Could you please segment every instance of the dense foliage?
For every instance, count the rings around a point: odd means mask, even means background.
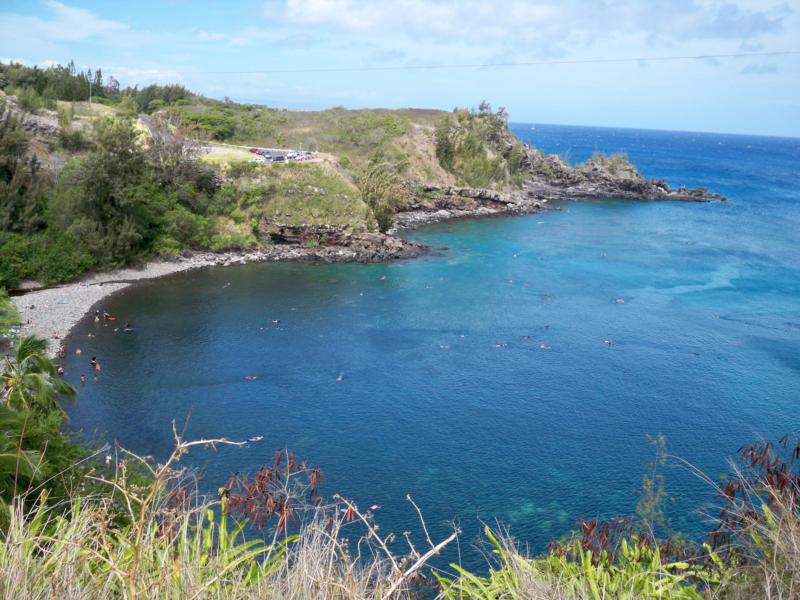
[[[94,101],[101,102],[118,103],[125,99],[131,101],[133,111],[144,113],[152,112],[163,106],[193,97],[187,89],[179,85],[150,85],[142,88],[132,87],[121,89],[118,81],[113,77],[104,77],[101,69],[82,71],[77,70],[72,60],[67,66],[57,65],[45,68],[35,66],[31,67],[17,63],[0,63],[0,90],[16,95],[22,109],[29,111],[33,111],[43,108],[55,109],[57,100],[69,102],[86,101],[91,97]]]
[[[32,232],[42,227],[43,221],[42,213],[43,205],[43,178],[39,172],[38,163],[28,152],[30,139],[22,127],[17,117],[9,110],[4,102],[0,100],[0,230],[20,232]]]
[[[46,355],[45,341],[25,336],[19,342],[14,352],[1,358],[0,369],[0,510],[16,496],[34,490],[45,490],[53,500],[63,499],[80,484],[81,469],[75,466],[85,457],[86,449],[75,443],[62,429],[66,419],[60,403],[75,397],[75,390],[63,381],[54,363]]]
[[[141,134],[132,121],[122,117],[97,120],[94,124],[90,149],[69,162],[56,181],[41,170],[35,157],[26,155],[29,138],[16,117],[0,101],[0,251],[4,258],[0,267],[0,287],[12,288],[25,278],[51,283],[69,279],[87,270],[113,268],[156,253],[174,253],[185,248],[231,249],[253,245],[249,214],[240,208],[254,197],[231,185],[221,186],[216,172],[193,159],[191,143],[173,128],[158,141],[145,146],[140,139]],[[231,231],[230,222],[246,225],[247,237]],[[153,127],[168,129],[169,125],[154,118]]]

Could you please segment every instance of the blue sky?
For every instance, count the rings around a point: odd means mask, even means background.
[[[0,5],[0,60],[46,65],[74,60],[79,67],[101,67],[124,84],[178,82],[207,95],[292,108],[357,107],[433,107],[475,106],[483,99],[507,108],[513,121],[800,136],[800,56],[728,58],[672,62],[644,61],[616,64],[586,64],[352,72],[301,72],[313,68],[396,67],[698,55],[800,50],[800,0],[501,0],[295,0],[90,2],[78,0],[1,0]],[[289,73],[264,73],[270,70],[302,71]]]

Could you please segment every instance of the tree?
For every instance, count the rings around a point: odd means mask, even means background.
[[[106,80],[105,79],[106,83],[103,89],[104,93],[109,96],[116,96],[120,91],[120,84],[118,80],[112,76],[109,76]]]
[[[92,83],[92,94],[95,95],[100,96],[104,95],[104,91],[102,70],[99,67],[94,73],[94,77]]]
[[[138,108],[135,100],[132,94],[124,94],[118,108],[120,113],[121,114],[126,117],[135,117],[138,112]]]
[[[16,116],[4,101],[0,101],[0,231],[13,231],[21,233],[29,233],[43,226],[44,199],[42,179],[36,158],[28,155],[30,137],[24,129]]]
[[[21,438],[25,425],[25,419],[18,413],[6,405],[0,404],[0,507],[5,503],[10,503],[13,497],[23,490],[28,489],[31,483],[39,478],[41,472],[42,456],[39,452],[21,449]]]
[[[83,243],[97,256],[100,266],[108,268],[125,264],[142,250],[155,237],[154,222],[161,210],[159,205],[163,200],[163,195],[157,185],[148,166],[145,153],[138,139],[140,134],[128,119],[106,119],[95,124],[95,148],[86,158],[69,166],[61,176],[52,207],[55,222],[70,238]]]
[[[61,378],[53,361],[46,356],[46,342],[33,336],[27,336],[20,339],[13,356],[6,356],[3,370],[0,397],[7,407],[17,411],[30,411],[43,413],[64,412],[57,400],[62,396],[73,399],[76,390]]]
[[[366,169],[358,179],[357,183],[362,199],[370,208],[376,220],[380,232],[384,233],[390,229],[393,223],[393,218],[398,200],[404,195],[397,176],[392,170],[389,164],[384,161],[381,156],[375,155],[370,161]]]

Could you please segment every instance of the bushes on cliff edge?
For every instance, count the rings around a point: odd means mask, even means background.
[[[493,112],[487,102],[482,102],[478,110],[457,109],[440,119],[436,126],[435,137],[437,158],[442,168],[455,175],[459,184],[473,187],[490,188],[520,185],[524,176],[525,148],[507,129],[507,114],[503,108]]]

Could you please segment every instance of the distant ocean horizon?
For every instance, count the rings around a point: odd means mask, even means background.
[[[548,211],[528,216],[461,220],[424,227],[407,235],[434,248],[420,259],[381,264],[262,264],[203,270],[140,283],[105,301],[102,308],[135,325],[135,334],[119,335],[86,317],[74,330],[71,344],[104,364],[100,385],[87,385],[69,411],[71,427],[161,457],[172,447],[171,419],[189,422],[188,436],[265,437],[251,448],[196,452],[185,459],[201,477],[201,489],[213,494],[234,472],[251,472],[284,446],[327,474],[321,493],[347,495],[363,506],[378,504],[377,517],[383,532],[419,531],[417,515],[404,498],[410,492],[423,511],[432,535],[440,538],[455,519],[463,529],[462,558],[467,565],[485,564],[472,544],[480,539],[482,523],[502,522],[534,551],[570,530],[580,519],[633,513],[644,471],[655,456],[646,436],[664,434],[669,451],[719,481],[739,447],[758,438],[775,439],[800,430],[800,192],[797,187],[800,139],[737,135],[513,123],[512,130],[523,141],[577,164],[598,152],[624,152],[646,177],[663,178],[672,186],[705,186],[728,197],[725,203],[605,201],[555,203]],[[675,460],[663,468],[673,528],[702,541],[716,502],[714,490]],[[68,380],[76,385],[89,364],[72,354],[65,362]]]
[[[692,134],[726,136],[750,137],[763,138],[774,138],[790,140],[795,140],[800,139],[800,135],[785,135],[757,133],[726,132],[718,131],[697,131],[686,129],[674,129],[651,127],[616,126],[606,125],[582,125],[551,123],[528,122],[514,120],[509,122],[509,127],[513,130],[518,130],[527,127],[548,127],[566,129],[589,129],[635,131],[643,132],[664,133]]]

